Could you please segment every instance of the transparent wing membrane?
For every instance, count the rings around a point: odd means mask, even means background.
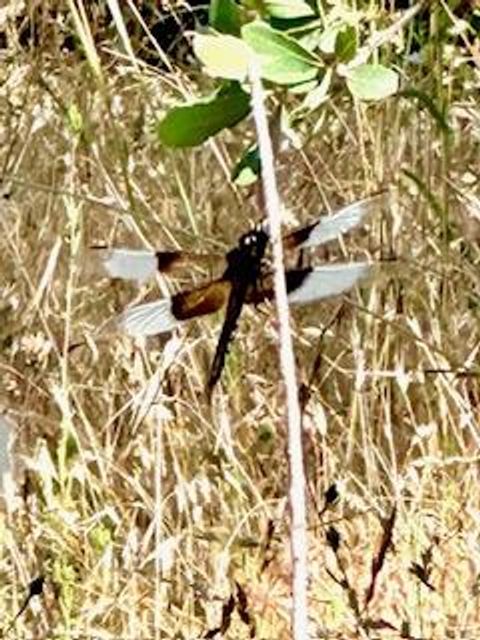
[[[326,265],[308,270],[291,271],[287,273],[287,288],[289,292],[288,299],[291,304],[305,304],[341,294],[351,288],[371,271],[372,264],[364,262],[348,263],[334,265]]]
[[[351,204],[341,209],[332,215],[323,217],[315,223],[286,235],[286,242],[287,246],[304,248],[322,245],[336,239],[364,223],[369,215],[380,208],[384,202],[386,193],[382,193],[377,195]]]
[[[161,300],[149,303],[139,305],[126,309],[117,319],[117,324],[120,329],[133,336],[150,336],[159,334],[173,330],[181,322],[172,314],[172,302],[171,298],[166,298]]]
[[[229,272],[232,254],[245,249],[240,240],[239,247],[227,254],[228,266],[222,277],[189,291],[180,292],[174,296],[128,308],[115,320],[119,329],[133,336],[151,336],[171,331],[184,321],[217,311],[228,302],[236,271]],[[100,264],[103,272],[110,277],[143,282],[158,272],[169,272],[188,266],[211,263],[213,257],[217,263],[225,260],[225,256],[197,254],[177,251],[156,251],[121,249],[98,249],[93,251],[94,257],[93,263]],[[341,294],[353,287],[370,272],[373,265],[366,262],[328,264],[314,268],[291,270],[286,273],[289,303],[296,305],[306,304]],[[324,244],[361,225],[369,214],[384,204],[386,193],[380,194],[351,204],[331,215],[286,235],[283,240],[287,248],[308,247]],[[273,298],[272,274],[259,274],[258,285],[248,285],[243,301],[256,304]]]
[[[296,305],[305,304],[338,295],[348,290],[369,274],[372,264],[364,262],[333,265],[326,265],[312,269],[294,270],[287,273],[288,298],[290,303]],[[171,331],[184,321],[196,316],[192,314],[181,319],[176,318],[172,311],[172,298],[166,298],[161,300],[132,307],[124,311],[117,319],[117,324],[120,329],[133,336],[151,336]],[[249,302],[259,302],[272,297],[273,292],[267,291],[254,298],[250,298]],[[221,301],[216,302],[212,306],[211,311],[218,309]],[[204,315],[210,310],[204,309],[200,315]]]
[[[115,249],[93,249],[92,256],[100,263],[103,273],[112,278],[119,278],[127,280],[134,280],[142,282],[153,276],[157,269],[157,259],[154,252],[145,250]]]

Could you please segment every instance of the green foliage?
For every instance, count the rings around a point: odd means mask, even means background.
[[[225,128],[232,127],[245,117],[250,111],[249,97],[237,83],[225,84],[209,98],[187,105],[173,108],[157,126],[157,133],[161,142],[172,147],[185,147],[198,145]]]
[[[397,92],[398,88],[398,75],[394,71],[379,64],[364,64],[354,68],[348,73],[346,81],[349,89],[353,96],[361,100],[370,101],[374,101],[383,99]]]
[[[373,14],[360,9],[355,11],[341,4],[319,10],[319,6],[304,0],[266,0],[259,2],[244,0],[240,4],[230,0],[212,0],[209,9],[210,32],[195,33],[193,44],[194,53],[201,63],[204,72],[221,83],[218,92],[194,102],[172,108],[157,126],[160,141],[170,147],[186,147],[198,145],[224,129],[234,127],[250,113],[248,75],[249,64],[255,57],[262,78],[281,104],[287,105],[291,115],[290,126],[299,128],[316,111],[325,107],[332,97],[342,93],[361,101],[380,101],[397,93],[399,85],[398,73],[381,61],[381,40]],[[249,149],[236,164],[233,178],[240,184],[249,184],[255,179],[260,169],[254,150]],[[375,64],[370,63],[368,59],[375,56]],[[225,80],[243,84],[226,84]]]
[[[213,77],[218,77],[230,80],[244,81],[247,75],[250,50],[243,41],[230,35],[212,35],[196,34],[193,44],[194,51],[197,57],[203,64],[207,73]]]
[[[318,74],[322,62],[292,38],[270,27],[266,22],[256,21],[242,27],[242,38],[257,56],[260,63],[262,77],[267,80],[280,85],[291,85],[300,84],[313,80]]]
[[[310,5],[302,0],[266,0],[265,5],[268,14],[271,18],[288,19],[310,18],[315,16],[315,12]]]
[[[335,41],[335,45],[334,49],[336,58],[341,62],[348,63],[355,57],[357,50],[357,33],[355,27],[347,24],[343,29],[338,32]]]
[[[111,522],[108,518],[104,518],[103,521],[97,523],[89,532],[89,541],[92,547],[97,553],[100,556],[111,543],[113,538],[113,526]]]
[[[232,180],[240,186],[247,186],[255,182],[260,173],[261,164],[258,147],[259,146],[255,145],[248,149],[234,168],[232,172]]]
[[[209,10],[209,23],[212,28],[219,32],[236,36],[240,34],[241,20],[240,11],[238,6],[234,0],[211,0]]]

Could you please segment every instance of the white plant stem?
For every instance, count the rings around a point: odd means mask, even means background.
[[[289,498],[291,518],[292,595],[293,603],[292,626],[292,640],[308,640],[308,613],[307,590],[308,581],[307,564],[307,552],[308,548],[306,526],[305,478],[302,445],[301,416],[298,394],[294,355],[290,327],[290,321],[281,236],[281,205],[276,182],[273,151],[264,103],[264,95],[256,62],[252,61],[249,70],[252,89],[252,105],[258,140],[261,163],[265,205],[269,222],[273,254],[275,298],[279,323],[280,353],[281,370],[286,392],[286,402],[288,433],[288,453],[290,477]]]

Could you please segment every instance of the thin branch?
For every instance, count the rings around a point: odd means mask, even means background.
[[[284,268],[283,249],[281,240],[280,201],[275,177],[273,152],[264,104],[264,96],[256,62],[252,60],[249,73],[252,86],[252,106],[257,132],[262,171],[265,206],[267,212],[271,237],[273,254],[275,297],[279,323],[280,351],[280,362],[282,375],[286,391],[286,401],[288,432],[288,453],[290,477],[289,499],[291,512],[291,547],[293,582],[292,586],[293,604],[292,635],[293,640],[308,640],[307,582],[307,545],[304,466],[303,459],[301,429],[301,415],[298,394],[294,355],[291,336],[289,312]]]

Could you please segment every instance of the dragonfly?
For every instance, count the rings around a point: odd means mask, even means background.
[[[274,298],[273,273],[266,258],[270,240],[267,223],[263,223],[241,235],[236,245],[224,255],[215,255],[178,251],[135,250],[124,248],[96,249],[95,254],[100,263],[103,274],[111,278],[144,281],[158,273],[173,275],[177,270],[212,263],[212,259],[223,263],[222,275],[189,290],[183,290],[171,296],[127,308],[116,319],[117,328],[132,336],[151,336],[170,332],[185,322],[227,308],[206,385],[207,393],[211,394],[221,376],[229,350],[244,304],[258,305]],[[370,272],[372,262],[358,261],[326,264],[289,269],[285,273],[289,304],[302,305],[342,294],[353,287]],[[385,191],[350,204],[327,216],[322,216],[311,223],[286,233],[282,239],[285,251],[302,250],[319,246],[340,238],[344,234],[363,224],[369,216],[384,205]]]

